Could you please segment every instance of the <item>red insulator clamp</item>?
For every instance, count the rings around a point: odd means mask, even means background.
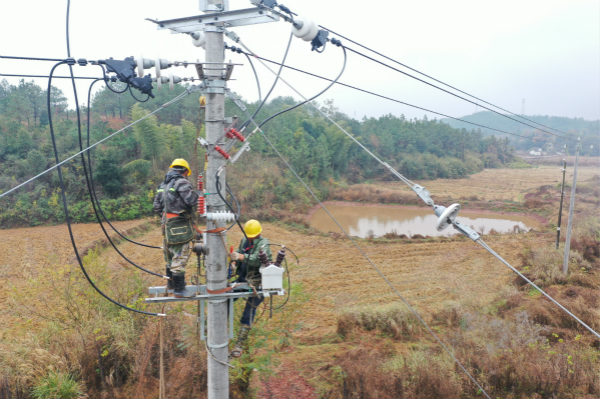
[[[215,146],[214,149],[222,155],[225,159],[229,159],[230,157],[230,156],[225,150],[218,146]]]
[[[227,137],[231,139],[235,138],[239,140],[240,142],[244,142],[246,139],[240,132],[233,128],[232,128],[227,131],[226,136]]]

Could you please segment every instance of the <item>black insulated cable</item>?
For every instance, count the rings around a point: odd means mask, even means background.
[[[91,148],[87,155],[88,161],[89,179],[94,201],[95,201],[98,210],[103,219],[107,222],[114,232],[116,232],[120,237],[129,242],[137,245],[149,248],[158,249],[162,249],[162,247],[141,243],[133,240],[127,237],[120,232],[111,222],[104,212],[102,208],[96,192],[95,187],[93,176],[93,172],[91,158]],[[89,147],[90,145],[90,111],[91,107],[89,106],[91,99],[91,91],[92,87],[95,82],[90,85],[88,92],[88,100],[87,115],[87,133],[86,146]],[[102,227],[102,223],[100,220],[99,222]],[[108,236],[106,237],[110,240]],[[162,277],[162,275],[158,275]]]
[[[88,163],[86,166],[86,158],[84,153],[81,153],[81,160],[84,172],[87,187],[90,200],[96,219],[102,230],[106,238],[116,252],[126,261],[135,267],[145,272],[161,278],[168,279],[168,277],[164,275],[148,270],[132,261],[120,251],[106,230],[100,217],[98,210],[101,210],[99,201],[98,201],[91,177],[92,173],[91,164],[91,155],[88,151],[87,158]],[[87,111],[87,132],[88,146],[89,144],[90,114],[90,107],[88,106]],[[84,149],[82,139],[81,130],[79,127],[79,140],[80,150]],[[115,229],[113,225],[109,222],[112,228],[122,237],[128,241],[133,242],[125,237]],[[88,93],[88,104],[89,104],[91,90],[95,81],[90,86]],[[108,220],[102,210],[101,212],[107,222]]]
[[[132,308],[122,304],[111,298],[104,293],[93,283],[86,270],[81,259],[73,233],[68,208],[62,171],[59,165],[59,159],[53,125],[50,99],[52,75],[57,67],[65,63],[69,65],[71,75],[73,75],[72,64],[68,61],[61,61],[53,66],[48,79],[47,100],[48,120],[55,159],[57,166],[57,170],[59,178],[63,208],[71,242],[79,265],[84,275],[92,287],[105,298],[114,304],[127,310],[142,314],[154,316],[166,316],[163,314],[148,312]],[[67,0],[67,18],[66,22],[67,42],[67,49],[68,55],[70,58],[70,52],[68,36],[69,28],[69,18],[70,0]],[[72,80],[76,104],[78,119],[79,129],[80,131],[80,116],[75,80]]]
[[[221,193],[221,186],[220,179],[219,174],[220,176],[220,170],[218,170],[215,175],[216,181],[216,190],[218,195],[225,204],[231,211],[235,216],[235,222],[239,227],[247,242],[249,241],[249,240],[244,229],[239,220],[239,215],[236,215],[232,205],[227,201]],[[232,228],[230,226],[228,229]]]
[[[276,76],[270,89],[264,98],[256,109],[253,113],[251,117],[252,119],[255,118],[258,113],[262,108],[265,104],[269,97],[273,91],[278,81],[282,71],[289,52],[289,51],[293,37],[293,33],[290,33],[289,39],[284,54],[279,70]],[[250,123],[250,119],[243,123],[240,127],[240,131],[243,131],[248,124]]]
[[[270,116],[261,122],[258,126],[259,129],[272,119],[284,113],[292,110],[303,105],[304,104],[309,102],[315,99],[323,94],[333,86],[337,82],[344,72],[346,67],[347,61],[347,54],[344,46],[339,46],[342,50],[344,55],[342,68],[337,76],[334,80],[330,82],[330,84],[321,91],[315,95],[293,106],[278,112]]]
[[[52,76],[56,68],[61,65],[68,63],[65,61],[61,61],[52,67],[48,80],[47,97],[48,122],[55,159],[57,164],[56,168],[58,173],[63,210],[65,214],[65,221],[67,225],[72,246],[78,263],[86,279],[90,284],[99,294],[112,303],[127,310],[142,314],[154,316],[166,316],[163,314],[153,313],[135,309],[120,303],[106,295],[93,281],[88,274],[83,263],[77,247],[72,229],[69,211],[66,197],[64,181],[61,168],[59,164],[58,152],[56,144],[56,140],[53,125],[50,99]]]

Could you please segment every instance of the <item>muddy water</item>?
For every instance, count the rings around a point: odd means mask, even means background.
[[[389,233],[403,234],[409,236],[419,235],[426,236],[449,236],[459,233],[451,227],[440,232],[435,229],[437,218],[431,209],[426,207],[371,205],[328,203],[327,208],[349,234],[363,238],[370,237],[379,237]],[[537,224],[535,220],[522,215],[513,215],[473,212],[466,210],[461,210],[457,220],[483,234],[487,234],[492,230],[502,233],[525,232]],[[309,216],[309,224],[314,228],[323,232],[341,232],[338,227],[323,209],[319,208]]]

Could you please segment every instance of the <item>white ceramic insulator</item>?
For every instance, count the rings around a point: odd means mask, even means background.
[[[294,21],[300,25],[299,29],[292,25],[292,32],[295,36],[300,38],[306,41],[311,41],[317,36],[318,32],[318,27],[316,23],[312,20],[305,18],[300,17],[296,17]]]
[[[155,68],[155,76],[157,77],[157,81],[159,88],[161,83],[159,78],[161,77],[160,69],[160,60],[161,59],[157,58],[154,66]]]
[[[438,231],[442,231],[451,224],[453,223],[460,209],[460,204],[456,203],[444,209],[439,216],[436,223],[436,227]],[[443,206],[436,209],[439,210],[443,209]]]
[[[165,59],[157,59],[157,61],[156,61],[159,65],[160,69],[166,69],[170,67],[170,61],[169,61]]]
[[[139,77],[143,77],[144,75],[144,67],[143,69],[144,60],[142,56],[141,55],[137,57],[136,56],[136,61],[137,73]]]
[[[192,35],[194,47],[195,46],[198,47],[205,48],[206,41],[206,37],[204,33],[205,32],[194,32],[193,37]]]
[[[209,212],[206,214],[207,220],[215,221],[228,222],[235,220],[235,216],[233,213],[226,211],[219,211],[215,212]]]

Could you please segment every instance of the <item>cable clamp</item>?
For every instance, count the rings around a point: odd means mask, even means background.
[[[334,45],[339,47],[343,46],[342,45],[341,41],[335,38],[333,38],[329,41]]]
[[[453,227],[464,235],[471,239],[471,240],[476,241],[480,239],[480,235],[474,230],[467,226],[462,224],[457,221],[453,221]]]
[[[235,32],[227,30],[226,29],[225,34],[225,35],[230,39],[236,43],[238,43],[240,40],[240,38]]]
[[[76,60],[73,58],[67,58],[66,60],[65,58],[65,63],[66,63],[71,66],[75,65],[76,64]]]

